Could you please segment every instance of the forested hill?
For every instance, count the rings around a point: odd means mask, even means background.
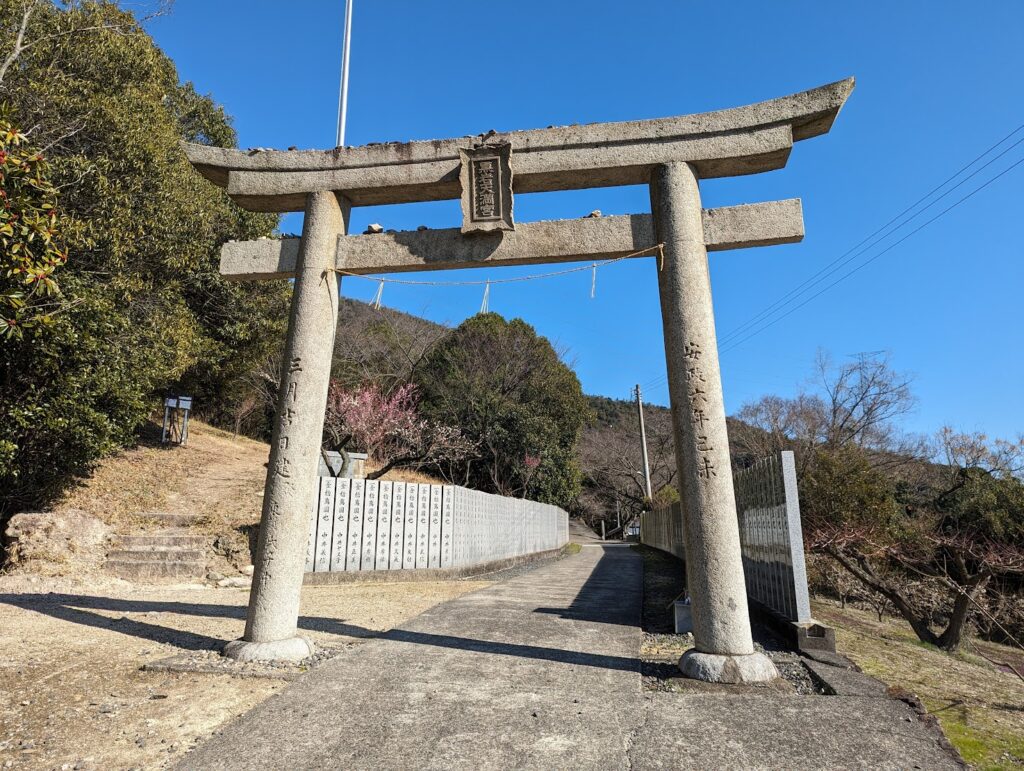
[[[350,388],[369,382],[381,383],[387,389],[415,379],[426,365],[430,351],[452,332],[449,328],[416,316],[385,308],[377,309],[359,301],[344,299],[340,308],[333,375],[336,381]],[[573,505],[578,512],[594,516],[605,516],[615,511],[616,499],[624,515],[641,510],[644,500],[640,435],[635,402],[599,396],[585,396],[585,413],[573,454],[580,471],[578,493]],[[669,409],[661,406],[644,405],[652,483],[657,500],[674,501],[675,462]]]
[[[416,378],[431,350],[451,332],[448,327],[413,315],[385,308],[378,309],[359,301],[343,299],[339,313],[333,377],[350,389],[366,382],[380,383],[386,388],[393,388]],[[574,505],[579,512],[591,516],[607,516],[616,509],[616,499],[624,515],[640,511],[645,499],[637,408],[634,401],[589,395],[584,398],[588,409],[575,448],[575,457],[581,471],[579,493]],[[666,406],[644,405],[652,486],[656,500],[667,502],[675,500],[675,464],[670,411]],[[753,428],[729,418],[730,435],[744,441]],[[744,448],[733,441],[733,455],[742,458],[745,454]]]
[[[582,432],[579,448],[581,463],[586,476],[582,499],[586,509],[597,511],[614,511],[616,502],[630,512],[639,511],[643,506],[645,496],[638,415],[635,401],[596,396],[587,396],[594,419]],[[669,503],[677,499],[676,471],[670,409],[664,406],[645,404],[644,410],[652,488],[656,502]],[[764,432],[735,418],[727,418],[731,454],[736,462],[746,464],[751,458],[751,437]]]

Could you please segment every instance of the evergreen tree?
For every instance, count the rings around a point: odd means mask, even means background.
[[[421,411],[436,422],[456,426],[478,447],[474,456],[442,470],[454,482],[487,491],[569,506],[580,492],[581,478],[576,445],[590,411],[575,372],[562,361],[548,340],[519,318],[509,321],[492,312],[467,319],[430,352],[415,374],[422,393]]]
[[[48,175],[57,192],[56,217],[70,224],[63,240],[68,262],[61,265],[52,324],[37,324],[19,336],[6,335],[0,342],[0,516],[43,504],[102,455],[130,441],[165,389],[176,387],[192,390],[200,410],[228,411],[243,373],[282,341],[289,287],[285,281],[243,286],[226,283],[218,276],[218,250],[223,241],[271,234],[276,217],[243,212],[191,168],[180,147],[180,139],[232,146],[236,138],[225,113],[189,84],[180,84],[174,67],[131,14],[106,1],[58,5],[40,1],[0,0],[0,101],[6,102],[11,125],[25,133],[49,164]]]

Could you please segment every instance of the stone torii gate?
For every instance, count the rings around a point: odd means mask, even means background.
[[[794,142],[827,133],[854,86],[851,78],[798,94],[733,109],[663,119],[559,127],[449,139],[335,148],[327,151],[242,151],[186,143],[187,157],[201,174],[224,189],[244,209],[266,212],[305,211],[302,238],[228,243],[222,250],[221,274],[237,280],[295,277],[283,375],[278,400],[245,636],[225,646],[226,655],[241,659],[298,660],[312,653],[313,644],[297,634],[299,603],[338,308],[338,272],[362,274],[611,259],[640,253],[656,255],[677,463],[685,522],[688,590],[692,598],[695,647],[679,661],[685,675],[706,680],[741,683],[777,677],[771,661],[754,651],[748,617],[706,252],[800,241],[804,233],[800,199],[703,210],[698,180],[771,171],[785,166]],[[513,194],[649,183],[652,214],[514,224]],[[460,198],[463,206],[462,228],[347,236],[350,207]]]

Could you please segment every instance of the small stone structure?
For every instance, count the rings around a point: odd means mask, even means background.
[[[755,681],[777,677],[773,664],[753,648],[729,458],[707,251],[799,241],[804,231],[798,200],[704,210],[700,195],[700,179],[758,173],[784,167],[795,142],[827,133],[854,86],[849,79],[790,96],[728,110],[661,119],[551,128],[439,140],[336,148],[326,151],[244,151],[191,144],[184,147],[195,168],[249,211],[305,211],[302,239],[228,244],[222,254],[222,274],[239,279],[296,277],[248,618],[244,638],[228,645],[226,654],[246,658],[296,659],[310,655],[310,646],[296,631],[312,501],[337,316],[339,275],[553,262],[575,262],[640,255],[656,259],[686,543],[688,584],[692,592],[695,646],[681,664],[686,675],[708,680]],[[651,214],[512,225],[512,194],[647,183],[651,191]],[[347,237],[350,207],[462,198],[466,207],[462,229]],[[482,176],[483,187],[473,188],[473,158],[508,145],[507,185],[500,161]],[[500,230],[477,232],[486,218],[499,214]]]
[[[83,510],[67,509],[54,512],[29,512],[12,515],[1,534],[9,568],[20,569],[32,565],[34,571],[49,574],[71,574],[100,567],[105,559],[107,542],[111,529],[99,518]]]
[[[341,452],[329,451],[323,451],[318,464],[318,477],[340,477],[361,479],[366,477],[366,462],[369,456],[365,453],[347,452],[348,460],[348,466],[345,465],[345,457]]]
[[[312,511],[305,572],[350,572],[464,568],[560,548],[568,542],[568,513],[552,505],[480,492],[457,486],[356,479],[320,478],[316,507]]]

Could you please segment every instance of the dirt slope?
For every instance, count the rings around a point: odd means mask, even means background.
[[[197,421],[191,421],[188,445],[183,447],[155,444],[148,431],[139,445],[104,461],[92,476],[57,506],[56,510],[78,509],[90,513],[116,528],[137,525],[139,512],[152,511],[197,515],[211,521],[253,523],[258,521],[261,496],[269,448],[266,444],[230,434]]]
[[[150,426],[137,445],[103,461],[93,474],[67,495],[39,525],[29,528],[31,534],[20,549],[13,549],[7,572],[100,581],[107,551],[119,536],[147,534],[165,527],[146,516],[151,513],[192,516],[186,532],[203,537],[206,573],[233,575],[252,562],[261,510],[269,445],[217,429],[198,421],[191,421],[189,442],[185,447],[160,445],[158,427]],[[414,471],[394,470],[385,479],[433,483],[441,481]]]

